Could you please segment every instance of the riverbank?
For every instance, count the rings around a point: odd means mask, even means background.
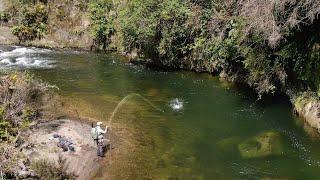
[[[123,140],[130,142],[130,131],[122,125],[113,122],[108,138],[112,141],[112,148],[108,150],[105,158],[98,158],[96,145],[90,136],[91,124],[101,120],[82,118],[78,114],[72,115],[53,89],[57,90],[56,86],[52,86],[37,79],[31,73],[9,72],[1,72],[0,83],[0,153],[0,178],[5,179],[26,179],[30,178],[51,179],[89,179],[93,177],[98,177],[101,170],[105,171],[106,163],[113,161],[117,162],[126,157],[128,147],[126,143],[122,143]],[[113,171],[114,167],[108,165],[107,172],[101,178],[105,179],[114,176],[119,171]],[[69,148],[65,149],[58,146],[61,141],[59,138],[72,144]]]
[[[34,178],[55,178],[50,174],[43,174],[46,172],[52,172],[47,169],[43,170],[39,168],[50,168],[45,166],[35,168],[34,164],[38,162],[45,162],[62,167],[60,174],[64,170],[66,174],[73,175],[69,177],[81,180],[90,179],[94,177],[108,179],[114,179],[116,175],[111,173],[116,173],[114,169],[117,168],[110,165],[112,161],[116,163],[123,158],[118,156],[121,154],[126,154],[127,148],[123,146],[117,134],[113,133],[109,136],[112,140],[112,145],[111,149],[107,151],[106,156],[102,158],[97,156],[97,150],[95,142],[91,139],[90,134],[92,119],[86,120],[56,119],[58,120],[43,121],[31,126],[27,129],[21,132],[17,138],[17,140],[13,147],[6,147],[9,149],[15,149],[15,153],[10,155],[18,156],[19,157],[16,162],[12,161],[12,172],[11,176],[19,179]],[[73,142],[74,151],[63,151],[63,149],[57,146],[58,142],[54,137],[54,135],[59,135]],[[119,130],[120,127],[116,124],[114,124],[114,130]],[[100,176],[101,171],[107,171],[107,173],[103,173],[103,176]],[[120,130],[119,135],[124,135]],[[106,164],[109,166],[105,170]]]
[[[21,132],[16,143],[14,148],[18,149],[19,153],[21,157],[18,161],[18,166],[13,168],[15,173],[13,176],[20,179],[37,177],[44,178],[50,178],[50,174],[44,174],[36,168],[34,169],[31,164],[41,161],[45,161],[63,167],[67,174],[71,174],[80,179],[87,179],[94,175],[94,174],[101,165],[102,159],[96,156],[96,146],[89,136],[91,127],[88,123],[64,119],[66,120],[53,120],[45,122],[40,122]],[[55,133],[71,141],[74,145],[75,151],[64,151],[56,145],[59,143],[52,137]]]
[[[293,107],[293,111],[297,113],[301,117],[304,119],[307,124],[316,130],[318,130],[320,126],[320,101],[316,94],[312,92],[295,92],[287,91],[284,93],[288,96]],[[11,32],[9,27],[4,27],[0,27],[4,31],[0,31],[0,43],[6,45],[12,45],[33,46],[42,48],[55,49],[70,49],[84,51],[90,51],[89,43],[87,43],[87,46],[77,46],[78,43],[72,44],[72,46],[66,44],[62,45],[57,42],[47,40],[50,37],[45,37],[40,40],[42,41],[33,41],[21,44],[18,44],[18,40]],[[143,65],[147,65],[148,67],[161,69],[165,68],[161,65],[153,63],[155,62],[137,60],[138,55],[135,51],[130,53],[126,52],[117,52],[126,57],[128,62],[135,64]],[[215,76],[219,75],[221,81],[233,82],[233,79],[229,77],[224,73],[213,75]],[[79,43],[82,40],[78,39]],[[169,69],[171,67],[165,67]],[[213,74],[209,72],[205,73]]]
[[[298,87],[301,92],[312,90],[317,93],[318,99],[320,94],[319,63],[319,30],[320,21],[317,16],[320,4],[316,2],[300,2],[291,4],[287,1],[268,6],[271,4],[248,1],[242,3],[236,2],[225,4],[220,2],[211,3],[179,2],[163,2],[163,6],[158,6],[153,2],[140,1],[129,3],[110,2],[104,0],[87,3],[80,1],[71,1],[60,0],[53,2],[29,2],[3,1],[1,9],[2,14],[0,39],[5,44],[19,44],[29,46],[56,48],[68,48],[88,50],[117,50],[130,59],[141,64],[146,63],[135,60],[148,60],[148,65],[158,68],[183,69],[199,72],[207,72],[216,74],[229,81],[246,84],[255,90],[260,96],[281,91],[285,93],[287,88]],[[262,21],[257,17],[273,17],[274,12],[278,12],[277,17],[270,18],[266,21]],[[137,7],[145,7],[153,9],[145,12]],[[181,11],[171,13],[172,7]],[[252,11],[256,7],[262,8],[258,11]],[[309,44],[304,47],[300,44]],[[302,7],[308,7],[305,11]],[[147,16],[139,16],[140,13]],[[250,22],[256,22],[253,26]]]
[[[36,40],[22,43],[19,44],[19,41],[17,37],[12,34],[12,27],[8,26],[2,26],[4,25],[0,26],[0,44],[5,45],[19,46],[34,47],[44,48],[51,49],[67,49],[76,50],[89,51],[91,42],[89,41],[85,41],[84,43],[83,39],[73,39],[73,41],[69,42],[66,41],[61,37],[57,35],[48,36],[45,37],[40,40]],[[55,38],[51,37],[55,36]]]

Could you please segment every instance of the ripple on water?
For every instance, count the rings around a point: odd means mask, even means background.
[[[5,51],[5,50],[0,51],[0,69],[23,68],[21,69],[36,68],[53,68],[54,66],[54,61],[48,58],[40,57],[38,56],[41,54],[45,54],[50,52],[52,51],[47,49],[33,48],[20,47],[16,47],[13,49],[9,50]]]
[[[306,144],[305,144],[291,131],[285,130],[281,130],[280,128],[280,132],[281,132],[286,136],[287,136],[289,140],[291,145],[294,149],[297,154],[298,158],[304,161],[307,165],[316,167],[320,167],[320,161],[315,159],[312,157],[310,149],[308,148]]]

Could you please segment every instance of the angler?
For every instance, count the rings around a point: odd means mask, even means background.
[[[93,123],[92,122],[91,136],[96,143],[97,145],[97,155],[101,157],[103,157],[107,148],[104,137],[104,136],[107,132],[108,134],[109,128],[110,127],[106,126],[104,131],[101,127],[101,125],[104,123],[98,121],[95,127],[93,127]],[[110,140],[106,139],[108,145],[109,142],[109,141]]]

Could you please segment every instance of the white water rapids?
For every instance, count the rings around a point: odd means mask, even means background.
[[[44,58],[43,55],[51,52],[51,50],[45,49],[36,48],[18,47],[14,47],[13,49],[0,51],[0,69],[4,69],[21,68],[25,69],[26,68],[53,68],[54,66],[54,61],[49,59],[50,58]],[[39,56],[41,53],[41,57]]]

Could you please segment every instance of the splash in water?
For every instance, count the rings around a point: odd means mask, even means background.
[[[183,109],[183,104],[184,104],[183,100],[179,99],[180,98],[176,98],[172,100],[171,100],[169,105],[170,105],[171,108],[176,111],[179,111]]]

